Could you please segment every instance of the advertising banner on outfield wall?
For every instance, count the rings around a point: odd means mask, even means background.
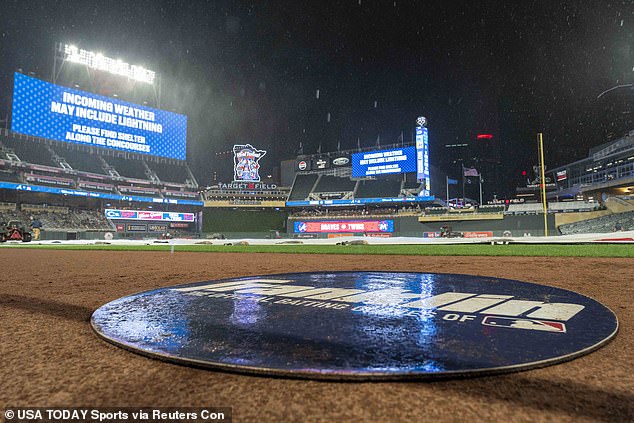
[[[366,236],[376,238],[389,238],[393,235],[389,233],[378,233],[374,232],[376,233],[367,233]]]
[[[104,212],[107,219],[143,220],[174,221],[194,222],[194,213],[188,213],[167,212],[159,211],[127,210],[111,209],[106,209]]]
[[[492,231],[468,231],[463,233],[465,238],[485,238],[494,236]]]
[[[352,237],[355,235],[352,233],[330,233],[327,235],[328,239],[338,238],[345,237]]]
[[[170,228],[177,228],[186,229],[190,227],[190,223],[182,223],[176,222],[172,222],[168,224]]]
[[[163,224],[148,224],[148,231],[151,232],[158,232],[163,233],[167,231],[167,225]]]
[[[128,224],[126,227],[127,232],[146,232],[147,230],[147,225],[145,224]]]
[[[389,233],[394,232],[394,220],[366,220],[362,221],[312,221],[294,222],[294,233],[351,233],[374,232],[384,232]]]

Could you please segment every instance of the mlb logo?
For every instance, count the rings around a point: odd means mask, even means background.
[[[486,316],[481,323],[486,326],[503,327],[507,328],[531,330],[565,333],[566,331],[565,323],[558,322],[529,319],[513,318],[493,316]]]
[[[297,227],[299,232],[306,232],[307,228],[307,224],[304,222],[300,222]]]

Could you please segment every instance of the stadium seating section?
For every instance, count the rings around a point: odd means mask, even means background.
[[[313,188],[318,178],[318,174],[297,174],[290,194],[289,196],[289,200],[294,201],[302,201],[307,199]]]
[[[163,163],[157,163],[149,162],[148,164],[161,181],[168,182],[174,182],[184,184],[190,177],[185,166],[175,165],[170,165]]]
[[[0,138],[0,181],[59,187],[75,188],[90,191],[135,194],[145,196],[178,198],[199,200],[198,186],[185,164],[176,161],[168,162],[160,158],[152,157],[145,159],[124,157],[120,153],[70,144],[45,141],[3,131]]]
[[[321,193],[332,192],[351,192],[355,189],[356,181],[349,180],[351,178],[340,177],[328,175],[322,175],[317,184],[313,192]]]
[[[10,171],[0,170],[0,181],[10,182],[19,183],[21,182],[20,179],[16,173]]]
[[[358,198],[395,198],[400,196],[401,192],[401,187],[402,181],[400,177],[398,178],[384,178],[373,180],[365,180],[359,181],[355,197]]]
[[[417,175],[414,173],[408,173],[404,175],[406,175],[405,182],[403,186],[403,189],[411,190],[415,190],[419,188],[420,188],[421,184],[422,183],[417,180]]]
[[[22,204],[20,208],[13,203],[13,209],[10,208],[11,203],[1,203],[7,206],[0,206],[0,221],[5,222],[13,220],[18,220],[28,224],[32,218],[41,220],[43,229],[50,231],[112,231],[113,228],[111,224],[105,217],[102,212],[95,210],[72,209],[68,207],[56,206],[49,206],[38,204]]]
[[[12,150],[17,157],[22,161],[35,164],[40,164],[48,166],[52,166],[56,165],[53,160],[52,154],[49,151],[44,143],[36,143],[25,140],[18,140],[10,138],[2,139],[4,146]]]
[[[124,177],[132,178],[142,180],[146,180],[149,178],[147,177],[145,167],[141,161],[137,160],[130,160],[119,157],[104,157],[105,161],[110,165],[115,168],[120,175]]]
[[[11,212],[15,211],[17,206],[16,203],[8,202],[0,202],[0,213],[5,212]]]
[[[57,148],[56,153],[62,158],[74,169],[97,174],[106,174],[103,163],[100,157],[68,148]]]
[[[621,213],[598,217],[593,219],[586,220],[568,224],[560,225],[558,228],[562,234],[595,233],[606,233],[615,231],[617,225],[621,227],[622,230],[634,230],[634,212],[624,212],[626,213]]]

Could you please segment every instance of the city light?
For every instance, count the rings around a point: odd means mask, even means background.
[[[120,75],[138,81],[153,84],[155,77],[155,72],[136,65],[131,65],[119,59],[114,59],[107,57],[102,54],[80,49],[73,45],[64,44],[64,60],[85,65],[91,68],[111,73],[116,75]]]

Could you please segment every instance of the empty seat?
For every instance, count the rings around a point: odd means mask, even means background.
[[[404,187],[403,185],[403,189],[406,189],[411,190],[420,188],[421,184],[421,182],[417,180],[417,174],[415,173],[406,173]]]
[[[353,181],[346,177],[340,177],[328,175],[323,175],[320,179],[317,185],[313,191],[314,192],[324,193],[325,192],[351,192],[355,189],[356,181]]]
[[[67,162],[73,169],[98,174],[107,174],[103,167],[102,161],[98,155],[80,151],[70,148],[65,148],[57,146],[55,152]]]
[[[120,175],[126,177],[140,179],[145,180],[149,179],[145,173],[145,167],[142,161],[133,159],[126,159],[118,157],[104,157],[105,161],[117,170]]]
[[[301,201],[307,199],[314,185],[317,180],[318,176],[317,174],[297,174],[290,193],[289,197],[289,201]]]
[[[391,178],[380,178],[382,179],[370,180],[364,180],[360,181],[355,196],[357,198],[395,198],[400,196],[401,186],[401,179]]]
[[[162,163],[155,163],[149,162],[148,164],[150,168],[154,171],[161,181],[170,182],[174,182],[184,184],[189,177],[189,175],[185,166],[186,165],[181,165]]]
[[[7,138],[3,139],[3,143],[6,147],[11,148],[20,159],[22,161],[49,166],[57,166],[57,164],[53,162],[53,158],[49,151],[43,143],[35,141],[31,139],[22,139],[24,140]]]

